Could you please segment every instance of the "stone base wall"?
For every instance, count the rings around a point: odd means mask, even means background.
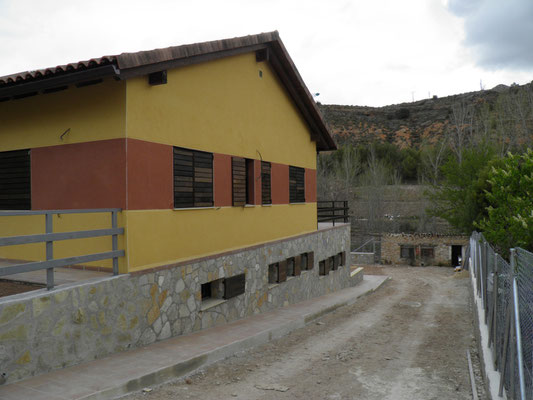
[[[464,258],[464,251],[469,239],[467,236],[438,235],[439,234],[384,234],[381,238],[381,260],[382,264],[408,264],[420,266],[422,265],[429,266],[451,266],[451,245],[459,245],[463,247],[461,256]],[[401,258],[401,246],[410,246],[414,248],[414,258]],[[433,249],[434,258],[426,258],[422,256],[422,248],[429,248]]]
[[[241,318],[305,300],[354,285],[362,278],[362,273],[350,278],[350,225],[342,225],[293,238],[268,243],[237,251],[142,272],[98,279],[70,285],[63,285],[50,292],[43,289],[0,299],[0,373],[7,373],[7,382],[14,382],[33,375],[103,357],[116,352],[147,345],[160,340],[223,324]],[[245,293],[226,300],[220,300],[210,307],[202,300],[201,285],[212,280],[234,276],[245,273]],[[281,283],[268,284],[268,265],[310,251],[314,252],[314,267]],[[346,252],[346,264],[324,276],[319,275],[319,262],[341,252]]]

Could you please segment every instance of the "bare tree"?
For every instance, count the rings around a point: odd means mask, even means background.
[[[341,147],[335,154],[320,155],[318,159],[318,193],[320,198],[326,200],[351,200],[354,195],[354,188],[356,184],[357,178],[361,171],[361,163],[359,155],[355,147],[350,145]]]
[[[422,181],[427,181],[435,186],[439,182],[440,176],[440,169],[445,159],[448,147],[448,137],[444,134],[440,140],[433,144],[426,144],[421,147],[422,175]]]
[[[450,128],[446,130],[446,135],[448,138],[450,148],[456,156],[459,163],[462,163],[462,151],[470,142],[473,134],[474,106],[471,104],[467,104],[464,99],[458,103],[454,103],[451,110],[452,112],[450,122]]]

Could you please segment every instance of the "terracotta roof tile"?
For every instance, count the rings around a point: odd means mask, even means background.
[[[16,84],[32,81],[71,72],[79,71],[110,64],[116,64],[116,56],[103,56],[105,57],[95,58],[88,60],[42,69],[21,72],[5,76],[0,77],[0,87],[5,85]]]

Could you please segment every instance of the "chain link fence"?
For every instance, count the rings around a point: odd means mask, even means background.
[[[489,332],[488,344],[492,351],[496,370],[500,372],[501,379],[499,389],[501,397],[504,388],[509,399],[533,400],[533,254],[522,249],[511,249],[511,263],[508,262],[498,254],[481,233],[474,232],[470,238],[469,257],[469,267],[475,279],[477,294],[481,298],[484,311],[484,319]]]
[[[516,251],[517,282],[520,324],[520,328],[522,336],[522,349],[524,369],[524,375],[527,399],[533,399],[533,254],[518,247]]]

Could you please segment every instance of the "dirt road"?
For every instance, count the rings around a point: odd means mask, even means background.
[[[390,275],[392,279],[376,292],[361,299],[353,305],[340,309],[281,339],[222,361],[188,378],[160,386],[149,392],[132,394],[124,398],[129,400],[200,399],[244,399],[248,400],[285,399],[364,399],[368,400],[379,399],[409,400],[426,399],[472,399],[466,354],[468,348],[473,356],[474,368],[479,378],[479,364],[473,331],[471,308],[468,292],[468,279],[456,277],[450,268],[372,267],[365,272]],[[478,377],[477,386],[480,399],[485,399],[482,383]]]

